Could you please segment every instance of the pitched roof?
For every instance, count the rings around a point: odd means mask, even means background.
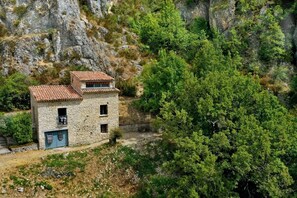
[[[88,93],[100,93],[115,92],[120,92],[120,90],[116,88],[89,88],[91,89],[86,88],[81,90],[83,91],[82,92],[87,94]]]
[[[31,92],[31,93],[38,102],[57,101],[76,100],[80,100],[84,99],[70,86],[58,85],[42,85],[38,86],[30,86],[29,88]]]
[[[105,73],[96,71],[71,71],[71,75],[72,74],[77,77],[80,81],[97,81],[101,80],[108,81],[112,81],[113,79],[113,78]]]

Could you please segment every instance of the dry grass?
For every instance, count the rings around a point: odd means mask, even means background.
[[[117,165],[119,163],[114,156],[119,146],[111,147],[107,145],[104,145],[99,147],[92,149],[61,154],[57,154],[53,156],[49,156],[40,163],[37,163],[25,166],[18,167],[18,169],[7,172],[1,177],[0,182],[2,189],[5,189],[6,193],[1,195],[5,197],[107,197],[129,197],[135,194],[138,184],[133,178],[136,176],[132,169],[119,168]],[[24,188],[24,192],[17,192],[20,187]]]
[[[133,101],[138,100],[134,98],[128,98],[122,97],[120,98],[119,109],[120,114],[119,121],[120,119],[120,124],[124,125],[127,124],[136,124],[134,123],[143,124],[150,123],[151,121],[151,115],[148,113],[141,112],[136,109],[133,105]]]

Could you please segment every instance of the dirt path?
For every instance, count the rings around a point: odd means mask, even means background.
[[[42,158],[48,155],[53,154],[63,153],[67,152],[87,149],[97,147],[103,144],[108,142],[108,140],[105,140],[98,143],[83,146],[73,147],[60,148],[48,150],[39,150],[31,151],[16,153],[8,154],[4,155],[0,155],[0,178],[6,171],[11,171],[15,169],[19,166],[25,165],[28,164],[40,162]],[[160,134],[154,133],[138,133],[134,132],[136,133],[125,133],[124,136],[119,142],[124,145],[133,145],[146,139],[157,138],[161,135]]]

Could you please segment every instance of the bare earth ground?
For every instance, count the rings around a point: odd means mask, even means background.
[[[74,147],[59,148],[48,150],[39,150],[23,152],[3,155],[0,155],[0,178],[7,172],[9,172],[17,169],[18,165],[19,166],[35,163],[41,161],[41,159],[48,155],[52,154],[63,153],[73,151],[83,150],[97,147],[109,141],[105,140],[98,143],[93,144]],[[160,137],[160,134],[156,133],[143,133],[132,132],[128,133],[124,133],[124,134],[123,138],[118,141],[123,145],[134,145],[145,140],[146,139],[156,138]]]

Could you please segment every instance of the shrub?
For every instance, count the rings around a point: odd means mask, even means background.
[[[131,97],[135,97],[136,95],[137,88],[136,87],[136,83],[134,79],[129,79],[127,80],[119,80],[116,82],[116,86],[119,90],[120,88],[120,95],[125,96]]]
[[[4,26],[6,25],[0,24],[0,37],[3,37],[7,35],[8,31],[6,27]]]
[[[20,18],[21,17],[25,14],[27,10],[27,6],[23,5],[15,7],[14,6],[13,13],[14,13]]]
[[[115,128],[117,129],[113,129],[110,134],[109,143],[112,145],[116,144],[116,141],[117,139],[122,137],[123,135],[123,131],[119,128]]]
[[[14,109],[29,109],[30,98],[28,86],[36,84],[38,84],[30,78],[20,73],[14,73],[6,79],[2,77],[0,80],[2,86],[0,88],[0,111],[10,111]]]
[[[133,60],[137,60],[138,56],[139,56],[137,50],[129,48],[125,49],[123,49],[119,51],[119,55],[122,57],[125,57],[126,59]]]
[[[81,65],[82,66],[72,66],[66,70],[64,75],[62,79],[61,77],[60,84],[69,85],[70,83],[70,71],[90,71],[90,69],[85,66]]]
[[[10,116],[5,118],[4,120],[5,124],[5,130],[4,135],[8,136],[12,136],[17,143],[19,144],[23,144],[28,143],[33,141],[33,136],[32,125],[31,114],[29,113],[21,113],[14,116]]]
[[[44,188],[44,189],[48,190],[52,190],[53,189],[52,185],[51,185],[45,181],[43,181],[35,183],[35,186],[43,186]]]

